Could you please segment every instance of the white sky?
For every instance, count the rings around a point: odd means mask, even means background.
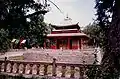
[[[78,22],[80,23],[78,24],[82,27],[87,25],[92,22],[93,22],[93,18],[95,18],[95,10],[94,8],[95,4],[94,0],[50,0],[53,1],[64,13],[64,15],[61,13],[60,12],[54,5],[50,3],[51,10],[45,15],[45,22],[53,24],[57,24],[57,25],[61,23],[64,19],[67,14],[68,14],[69,17],[72,18],[73,25],[74,24]]]

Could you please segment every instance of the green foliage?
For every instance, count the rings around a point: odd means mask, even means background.
[[[7,51],[10,47],[10,39],[8,39],[8,30],[0,29],[0,45],[1,43],[0,47],[0,51],[1,53],[6,52],[6,49]]]
[[[120,41],[119,43],[120,39],[119,40],[120,36],[120,16],[119,18],[120,14],[120,4],[119,0],[96,0],[96,4],[95,8],[97,9],[97,21],[96,21],[102,29],[103,30],[104,40],[103,38],[104,42],[104,53],[102,62],[101,73],[100,71],[99,76],[102,77],[97,79],[119,79],[120,71],[120,67],[119,69],[120,63],[119,61],[120,57]]]
[[[46,24],[43,22],[44,18],[43,15],[44,17],[43,13],[44,15],[47,11],[44,10],[45,6],[40,3],[36,2],[33,0],[1,0],[0,3],[0,26],[1,24],[0,29],[1,31],[0,32],[2,36],[0,36],[0,41],[1,39],[0,43],[1,41],[0,51],[6,51],[10,46],[10,42],[8,42],[14,38],[18,39],[22,38],[26,39],[30,39],[30,44],[32,44],[33,40],[37,40],[35,41],[41,46],[43,46],[44,37],[46,36],[46,32],[47,32],[46,28]],[[28,21],[29,20],[31,21]]]
[[[96,79],[97,77],[97,75],[100,71],[100,65],[96,64],[98,63],[97,58],[97,50],[95,50],[94,57],[95,60],[94,61],[93,65],[89,67],[87,73],[86,73],[89,79]]]
[[[96,0],[96,4],[95,8],[97,9],[97,14],[96,12],[97,20],[96,21],[100,26],[103,30],[107,30],[107,28],[110,24],[111,20],[110,22],[110,18],[112,18],[112,14],[114,6],[114,1],[116,0]]]
[[[87,73],[86,73],[89,79],[96,79],[98,71],[99,72],[100,71],[98,66],[94,65],[94,66],[88,68],[88,69]]]
[[[37,16],[31,17],[31,21],[28,23],[30,24],[28,32],[28,36],[31,41],[32,41],[34,42],[30,42],[36,44],[42,47],[43,47],[44,38],[46,37],[47,31],[48,30],[47,26],[43,21],[43,15],[41,15]]]
[[[86,26],[83,30],[83,32],[90,36],[91,40],[90,38],[89,43],[94,46],[98,46],[103,47],[103,41],[104,43],[103,38],[103,34],[102,30],[100,26],[94,23],[92,24],[90,24]],[[91,43],[92,43],[93,44],[91,44]]]

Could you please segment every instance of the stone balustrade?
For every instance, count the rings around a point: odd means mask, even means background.
[[[66,52],[70,52],[68,53],[73,52],[77,52],[90,51],[94,51],[95,48],[93,47],[88,47],[88,48],[80,50],[79,48],[79,50],[73,49],[66,49],[60,50],[62,49],[42,49],[38,48],[32,49],[10,49],[9,52],[25,52],[25,51],[29,52],[32,51],[30,52],[34,51],[38,51],[51,52],[51,51],[54,52],[52,51],[57,52],[62,52],[60,51]]]
[[[84,78],[86,74],[87,73],[85,73],[88,68],[93,66],[94,65],[83,64],[79,64],[63,63],[64,62],[60,63],[61,62],[57,63],[55,58],[54,60],[53,58],[53,61],[51,62],[41,62],[33,61],[35,62],[29,61],[14,61],[16,60],[12,61],[8,60],[4,59],[6,60],[0,60],[0,72],[2,73],[6,73],[19,74],[32,75],[45,76],[60,77],[66,77],[73,78],[86,79]]]

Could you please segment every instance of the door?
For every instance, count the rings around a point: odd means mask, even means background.
[[[59,40],[59,48],[62,49],[67,49],[67,45],[68,41],[66,40]]]

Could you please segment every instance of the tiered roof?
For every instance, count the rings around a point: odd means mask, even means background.
[[[67,16],[64,20],[64,21],[63,25],[61,22],[62,25],[54,25],[50,24],[52,28],[53,26],[54,30],[50,33],[52,34],[48,34],[47,37],[65,37],[68,36],[66,37],[70,36],[68,37],[73,36],[71,37],[76,36],[78,37],[81,36],[89,37],[87,35],[81,32],[80,27],[78,24],[79,23],[74,24],[70,21],[73,20]]]
[[[80,31],[80,26],[79,28],[78,22],[77,24],[67,25],[61,26],[63,25],[50,25],[55,29],[51,32],[53,33],[47,35],[47,37],[66,37],[67,36],[68,37],[73,36],[71,37],[78,36],[76,37],[83,36],[88,37],[88,36]],[[56,32],[57,33],[54,33],[52,32]],[[69,31],[69,32],[68,33],[68,31]],[[76,32],[73,32],[74,31]]]

